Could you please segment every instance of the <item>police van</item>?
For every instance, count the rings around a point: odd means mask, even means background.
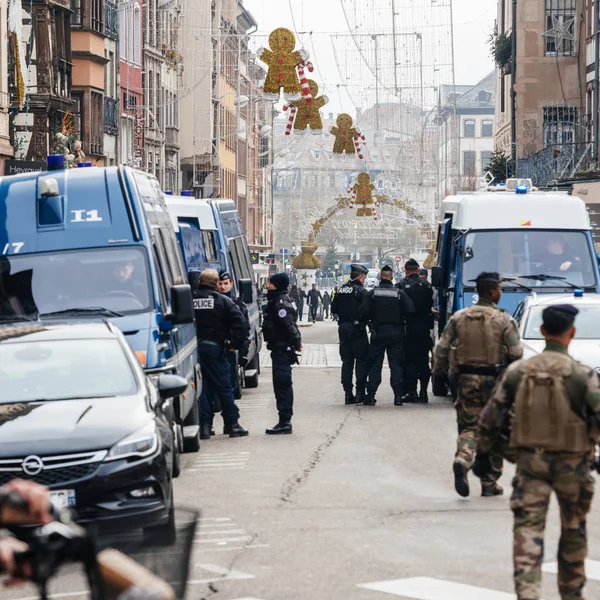
[[[530,180],[507,180],[506,186],[495,186],[481,192],[461,192],[442,201],[434,264],[431,275],[433,287],[437,289],[436,305],[439,312],[439,336],[453,312],[474,304],[479,300],[474,279],[483,271],[499,272],[503,278],[503,296],[499,306],[511,315],[521,300],[532,292],[539,294],[572,292],[574,288],[582,289],[589,293],[600,293],[600,276],[592,239],[592,231],[586,205],[580,198],[558,191],[542,192],[534,189]]]
[[[250,261],[250,255],[242,222],[233,200],[207,200],[195,199],[188,195],[181,196],[167,195],[166,201],[182,250],[188,272],[197,272],[209,268],[228,271],[233,276],[234,294],[241,296],[247,308],[250,322],[250,343],[248,360],[244,368],[244,386],[250,388],[255,388],[259,385],[260,365],[260,352],[262,345],[261,317],[256,288],[254,284],[254,271]]]
[[[199,369],[191,292],[177,239],[157,180],[149,174],[124,167],[62,169],[62,157],[49,157],[49,171],[0,177],[0,289],[9,300],[0,304],[0,324],[19,317],[44,321],[89,318],[109,320],[121,330],[148,374],[174,373],[188,379],[188,388],[170,407],[176,445],[180,451],[197,451],[200,445],[198,401],[202,383]]]

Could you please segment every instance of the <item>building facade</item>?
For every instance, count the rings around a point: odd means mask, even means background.
[[[14,151],[10,141],[10,120],[9,116],[10,100],[8,85],[8,75],[9,71],[8,62],[8,47],[9,43],[8,28],[8,6],[5,1],[0,4],[0,175],[4,174],[4,166],[6,160],[13,157]]]

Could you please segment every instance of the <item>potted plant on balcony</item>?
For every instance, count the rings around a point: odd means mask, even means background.
[[[512,50],[512,36],[504,33],[499,34],[497,33],[490,36],[489,40],[491,56],[498,67],[504,75],[510,74],[511,70]]]

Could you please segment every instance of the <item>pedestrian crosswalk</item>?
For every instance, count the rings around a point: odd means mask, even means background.
[[[221,548],[234,546],[243,548],[252,542],[253,538],[244,528],[239,525],[230,517],[206,517],[201,519],[194,541],[200,548],[205,548],[212,547]]]
[[[242,412],[249,411],[263,411],[273,406],[274,406],[274,402],[268,398],[247,398],[241,397],[243,398],[235,402]]]
[[[240,452],[204,453],[197,455],[191,467],[185,471],[190,472],[202,471],[206,472],[215,471],[219,472],[237,470],[242,470],[246,468],[250,453],[246,451]]]

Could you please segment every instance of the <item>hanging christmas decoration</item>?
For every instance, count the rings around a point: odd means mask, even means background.
[[[311,74],[314,70],[314,67],[310,61],[302,62],[297,68],[299,78],[301,86],[303,96],[306,104],[310,104],[314,97],[310,87],[310,80],[308,80],[305,74],[305,69],[306,67]]]
[[[356,135],[353,137],[353,141],[358,158],[362,160],[364,159],[364,156],[362,150],[361,140],[366,142],[366,137],[363,135]]]
[[[289,104],[285,104],[283,109],[286,113],[289,109],[290,112],[286,126],[285,135],[288,136],[291,134],[294,123],[295,117],[297,110],[296,106]]]
[[[10,0],[8,6],[8,28],[9,36],[14,36],[15,66],[15,76],[17,91],[17,102],[20,108],[24,105],[26,93],[25,91],[27,86],[25,80],[27,73],[27,66],[25,56],[20,45],[23,39],[22,22],[23,24],[22,13],[22,4],[20,0]]]
[[[356,198],[356,190],[352,187],[348,189],[348,194],[350,194],[350,200],[349,198],[348,208],[353,209],[354,209],[354,205]]]
[[[280,90],[283,89],[283,94],[286,101],[293,102],[300,100],[302,96],[302,89],[297,70],[298,66],[306,63],[310,56],[303,48],[295,52],[296,38],[291,30],[284,28],[278,28],[271,33],[269,37],[270,49],[259,49],[258,56],[262,62],[268,65],[268,71],[264,86],[264,99],[271,101],[278,101],[280,96]]]
[[[353,128],[353,121],[351,116],[345,113],[341,113],[337,119],[337,126],[335,126],[330,129],[330,133],[335,137],[333,152],[337,154],[342,154],[344,153],[354,155],[356,151],[353,138],[361,133],[357,128]]]
[[[354,204],[360,206],[357,211],[356,215],[360,217],[369,216],[367,217],[373,216],[373,212],[372,207],[375,202],[373,196],[373,191],[375,190],[375,186],[371,181],[370,173],[362,172],[357,177],[357,182],[352,189],[354,193]]]
[[[311,102],[304,98],[289,105],[294,109],[294,115],[297,111],[293,128],[295,134],[304,135],[310,125],[310,132],[315,135],[321,135],[323,132],[323,126],[321,114],[319,109],[330,101],[326,96],[318,96],[319,90],[317,83],[312,80],[308,80],[311,97]],[[288,126],[291,132],[290,120],[288,118]],[[287,127],[285,135],[289,135]]]
[[[564,52],[564,44],[566,41],[575,42],[574,27],[575,18],[566,19],[563,17],[558,17],[555,15],[551,15],[553,25],[551,29],[543,33],[542,35],[547,38],[553,38],[555,43],[555,52],[560,53]]]

